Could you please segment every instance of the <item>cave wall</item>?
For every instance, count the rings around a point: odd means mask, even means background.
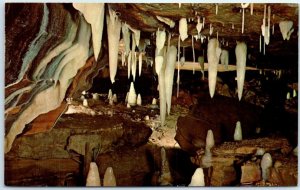
[[[27,124],[47,120],[47,122],[41,123],[47,125],[47,130],[51,128],[66,106],[64,99],[70,95],[76,94],[76,91],[89,88],[93,77],[98,73],[98,69],[105,63],[105,53],[100,53],[101,61],[96,62],[93,53],[92,42],[91,38],[92,34],[91,25],[85,20],[84,16],[75,9],[72,4],[32,3],[7,3],[5,6],[5,64],[5,154],[9,151],[16,136],[22,133]],[[39,124],[31,125],[41,128]],[[41,133],[41,129],[37,130]]]

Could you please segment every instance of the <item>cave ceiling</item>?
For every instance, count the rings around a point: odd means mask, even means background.
[[[177,3],[139,3],[135,4],[131,3],[112,3],[108,5],[119,13],[119,17],[122,21],[127,23],[132,27],[142,31],[142,37],[149,38],[155,43],[155,35],[152,35],[158,28],[163,29],[173,34],[171,44],[177,45],[179,20],[186,17],[188,21],[188,35],[197,35],[196,24],[197,26],[197,17],[200,16],[201,23],[205,17],[205,25],[200,34],[212,38],[218,35],[219,41],[228,42],[228,48],[234,48],[236,44],[236,40],[242,40],[246,42],[248,47],[258,54],[259,41],[264,15],[264,5],[271,6],[271,16],[270,20],[271,26],[271,32],[270,42],[265,51],[277,54],[298,54],[298,4],[277,3],[269,4],[253,4],[253,15],[250,14],[250,6],[244,9],[244,33],[242,33],[242,8],[240,3],[218,3],[218,13],[216,14],[216,3],[205,3],[207,4],[197,3],[181,4],[181,6]],[[285,20],[293,21],[293,26],[294,30],[289,41],[283,40],[278,23]],[[176,23],[174,28],[171,28],[166,24],[158,20],[156,16],[160,16],[171,19]],[[191,38],[187,38],[181,45],[187,47],[192,45]],[[196,42],[195,49],[201,49],[206,47]],[[214,29],[211,36],[209,34],[210,23]],[[267,22],[268,9],[266,12],[266,24]],[[273,24],[274,26],[274,35],[272,31]]]

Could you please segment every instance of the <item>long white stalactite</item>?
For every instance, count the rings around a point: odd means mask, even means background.
[[[115,11],[113,10],[109,7],[109,16],[108,14],[106,18],[107,22],[107,32],[108,36],[109,56],[109,65],[110,77],[111,83],[114,83],[115,81],[115,77],[117,72],[118,58],[118,52],[120,36],[121,27],[121,23]]]
[[[92,35],[93,46],[95,59],[97,61],[100,51],[102,43],[102,38],[104,19],[104,11],[105,13],[104,3],[73,3],[73,7],[83,13],[84,16],[86,20],[90,25],[91,23]]]
[[[177,50],[175,46],[170,46],[169,50],[168,48],[167,56],[165,72],[165,81],[166,93],[167,113],[170,114],[171,105],[172,93],[174,77],[175,66],[176,62],[176,58]]]
[[[245,77],[246,66],[247,52],[247,47],[245,43],[243,42],[237,42],[237,45],[235,49],[236,58],[237,74],[237,78],[238,96],[239,100],[241,100],[243,92],[244,81]]]
[[[139,55],[139,76],[141,76],[142,68],[142,63],[143,53],[140,52]]]
[[[180,77],[180,34],[178,37],[178,47],[177,62],[178,67],[177,74],[177,81],[176,79],[177,87],[177,91],[176,95],[177,99],[179,95],[179,91]]]
[[[165,79],[165,69],[166,65],[165,61],[165,54],[166,48],[163,48],[160,52],[159,56],[156,57],[162,57],[162,65],[158,75],[159,89],[160,108],[160,112],[161,126],[164,126],[165,122],[166,114],[166,96]]]
[[[122,34],[125,46],[125,55],[128,56],[130,49],[130,32],[127,24],[126,23],[122,23]]]
[[[221,51],[221,50],[219,47],[219,42],[217,41],[218,40],[214,38],[209,40],[208,45],[207,55],[208,61],[208,75],[209,91],[211,98],[213,98],[215,90],[216,83],[217,77],[217,68]]]

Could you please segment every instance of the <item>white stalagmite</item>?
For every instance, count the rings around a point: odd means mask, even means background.
[[[210,152],[210,150],[215,144],[213,132],[212,130],[208,130],[207,132],[206,141],[206,148],[205,149]]]
[[[112,92],[112,90],[110,88],[108,94],[108,99],[111,99],[113,95]]]
[[[104,11],[105,13],[104,3],[73,3],[73,7],[83,13],[84,16],[86,20],[90,25],[91,23],[92,35],[93,46],[95,59],[97,61],[99,53],[101,48],[104,19]]]
[[[137,58],[137,52],[133,52],[132,57],[131,72],[133,77],[133,81],[135,81],[136,73]]]
[[[208,59],[208,76],[209,90],[211,98],[213,98],[215,90],[217,75],[217,68],[219,60],[219,55],[220,57],[221,50],[219,47],[219,41],[218,43],[217,39],[214,38],[209,40],[208,45],[207,55]]]
[[[242,130],[240,121],[237,121],[234,133],[234,139],[235,141],[239,141],[242,140]]]
[[[113,94],[112,99],[113,102],[116,103],[117,103],[117,95],[115,94]]]
[[[106,187],[112,187],[117,186],[116,181],[114,174],[113,169],[112,167],[108,167],[105,172],[103,182],[103,186]]]
[[[142,104],[142,99],[140,94],[138,94],[137,99],[136,103],[137,101],[137,105],[141,106]]]
[[[94,100],[99,100],[99,94],[97,93],[93,93],[92,96]]]
[[[109,63],[110,79],[113,84],[115,81],[115,77],[117,72],[118,58],[118,52],[120,35],[121,27],[121,23],[115,11],[113,11],[110,7],[109,10],[109,15],[107,15],[107,32],[108,36],[109,56]]]
[[[161,150],[161,174],[158,180],[160,185],[163,186],[167,185],[171,185],[173,180],[172,177],[169,166],[169,164],[164,147],[162,147]]]
[[[86,186],[101,186],[100,178],[97,164],[95,162],[91,162],[89,168],[89,170],[86,181]]]
[[[175,66],[176,62],[176,58],[177,50],[175,46],[170,46],[167,53],[167,58],[165,72],[165,79],[166,97],[167,109],[167,113],[170,114],[171,104],[172,93],[174,76]]]
[[[221,54],[220,61],[221,59],[221,64],[225,66],[223,67],[226,69],[228,69],[229,59],[229,55],[228,50],[223,49]]]
[[[245,76],[246,66],[247,51],[247,47],[245,43],[243,42],[237,42],[237,45],[235,49],[236,59],[237,77],[238,95],[239,100],[241,100],[243,92],[243,88]]]
[[[132,53],[130,50],[129,53],[127,62],[127,66],[128,70],[127,68],[128,72],[128,80],[130,78],[131,70],[131,65]]]
[[[189,186],[205,186],[205,182],[204,173],[202,168],[197,168],[194,173],[193,175],[190,183]]]
[[[296,97],[297,95],[297,93],[295,89],[293,89],[293,97]]]
[[[141,76],[142,66],[142,62],[143,54],[141,53],[139,53],[139,76]]]
[[[184,41],[188,36],[187,31],[188,33],[188,29],[187,22],[186,18],[181,18],[179,22],[179,32],[181,40]]]
[[[160,71],[162,70],[163,62],[163,56],[156,56],[155,59],[155,70],[158,76],[159,76],[161,72]]]
[[[137,96],[135,91],[134,84],[135,83],[131,82],[130,88],[128,96],[128,104],[131,106],[135,106],[136,104]]]
[[[157,19],[162,22],[170,26],[170,28],[174,28],[175,24],[176,23],[172,20],[168,18],[159,16],[156,16]]]
[[[128,55],[130,50],[130,32],[127,24],[126,23],[122,23],[122,34],[125,46],[125,55],[129,56]]]
[[[88,107],[89,107],[87,99],[83,99],[83,106]]]
[[[269,168],[272,167],[272,158],[270,154],[269,153],[265,153],[262,158],[261,162],[262,176],[262,177],[264,181],[268,180],[269,174]]]
[[[289,100],[290,98],[290,92],[287,92],[286,99]]]
[[[157,99],[155,98],[153,98],[152,103],[152,105],[156,105],[157,103]]]
[[[163,47],[165,43],[166,38],[166,34],[165,30],[161,31],[158,29],[156,33],[156,54],[158,54],[161,50]]]
[[[284,40],[289,39],[290,34],[293,32],[292,28],[293,26],[293,22],[291,21],[281,21],[279,24],[280,29],[283,39]]]

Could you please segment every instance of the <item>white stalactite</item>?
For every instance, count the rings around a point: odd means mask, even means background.
[[[221,64],[225,66],[223,67],[226,69],[228,69],[229,59],[229,54],[228,50],[224,50],[223,48],[220,59],[221,60]]]
[[[168,18],[160,16],[156,16],[157,19],[162,22],[170,26],[170,28],[174,28],[175,24],[176,23],[172,20]]]
[[[125,56],[125,52],[122,51],[121,53],[122,65],[123,66],[125,66],[125,61],[126,57]]]
[[[141,53],[139,53],[139,76],[141,76],[142,68],[142,62],[143,54]]]
[[[217,68],[219,60],[219,58],[221,50],[219,47],[219,42],[214,38],[209,40],[208,45],[207,55],[208,59],[208,74],[209,90],[211,98],[213,98],[215,90],[217,75]]]
[[[178,46],[177,61],[177,81],[176,79],[177,87],[177,92],[176,94],[177,96],[176,95],[177,99],[179,95],[179,91],[180,77],[180,34],[178,37]]]
[[[167,59],[165,71],[165,79],[166,97],[167,109],[167,113],[170,114],[171,105],[172,93],[174,77],[175,66],[176,62],[176,58],[177,50],[175,46],[170,46],[167,53]]]
[[[293,28],[293,22],[291,21],[281,21],[279,24],[280,30],[284,41],[285,40],[287,39],[287,41],[290,37],[290,35],[293,31],[292,26]]]
[[[179,22],[179,32],[181,40],[184,41],[188,36],[187,31],[188,33],[188,27],[186,18],[181,18]]]
[[[237,42],[237,45],[235,49],[236,58],[237,74],[237,79],[238,93],[238,97],[240,101],[242,96],[243,91],[243,87],[244,83],[246,67],[247,51],[247,47],[245,43],[243,42]]]
[[[158,29],[156,33],[156,54],[158,54],[161,50],[163,47],[165,43],[166,38],[166,34],[165,30],[161,31]]]
[[[128,70],[127,68],[128,72],[128,80],[130,78],[131,70],[131,65],[132,53],[130,50],[129,53],[127,62],[127,66]]]
[[[104,11],[105,13],[104,3],[73,3],[73,7],[83,13],[84,16],[86,20],[90,25],[91,23],[92,35],[93,46],[95,59],[97,61],[100,51],[102,42],[102,38],[104,19]]]
[[[161,126],[164,126],[166,114],[166,95],[165,78],[165,70],[166,64],[164,62],[166,61],[164,60],[165,54],[165,48],[163,48],[161,52],[161,55],[156,57],[161,57],[162,62],[161,65],[162,65],[160,70],[159,71],[158,79],[159,85],[159,89],[160,107],[160,112]]]
[[[128,55],[130,50],[130,32],[127,24],[126,23],[122,23],[122,33],[123,39],[125,46],[125,55],[129,56]]]
[[[131,71],[133,77],[133,81],[135,81],[136,73],[137,65],[136,67],[137,63],[137,52],[133,52],[132,58]]]
[[[200,21],[200,17],[198,15],[197,19],[197,23],[196,27],[198,35],[199,36],[203,25]]]
[[[163,65],[163,56],[156,56],[155,59],[155,70],[158,76],[159,76]]]
[[[115,11],[113,11],[110,7],[109,10],[109,14],[106,19],[107,21],[107,32],[108,36],[109,56],[109,63],[110,79],[113,84],[115,81],[115,77],[117,72],[118,58],[118,54],[120,35],[121,27],[121,23]]]
[[[210,27],[209,34],[211,36],[213,32],[214,27],[213,29],[212,24],[213,23],[210,23]]]
[[[253,5],[255,4],[251,3],[250,4],[250,14],[253,15]]]

